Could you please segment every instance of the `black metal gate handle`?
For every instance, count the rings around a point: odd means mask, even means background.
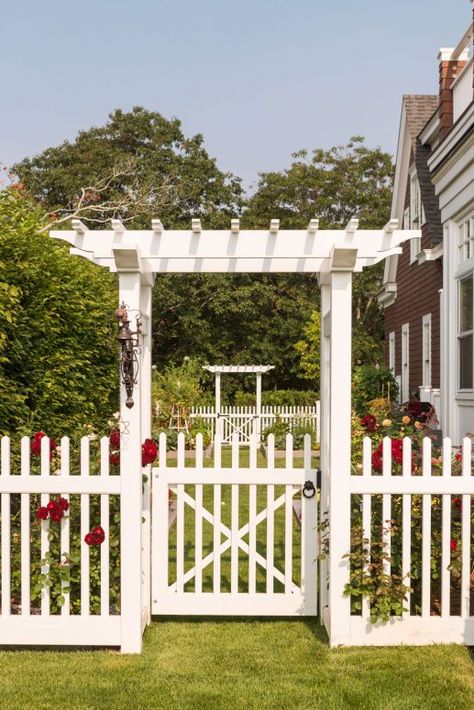
[[[305,482],[305,483],[302,490],[304,497],[308,498],[309,499],[315,496],[316,492],[316,490],[313,482],[309,480]]]

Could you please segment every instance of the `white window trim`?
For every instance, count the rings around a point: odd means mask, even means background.
[[[432,384],[432,323],[431,312],[422,317],[422,386],[424,387],[431,388]]]
[[[417,174],[416,169],[412,168],[409,175],[410,183],[410,204],[409,213],[410,229],[420,229],[425,222],[425,217],[424,210],[421,198],[421,194],[419,180]],[[421,250],[421,238],[410,239],[410,264],[417,262],[417,257]]]
[[[389,368],[395,376],[396,358],[396,349],[395,332],[393,331],[389,333]]]
[[[461,276],[457,278],[456,289],[457,311],[457,315],[456,319],[457,325],[456,330],[457,334],[456,343],[456,390],[457,394],[469,394],[473,392],[474,388],[461,388],[460,383],[460,341],[462,336],[474,334],[474,322],[473,324],[473,328],[465,331],[461,331],[461,309],[460,292],[461,282],[471,276],[474,280],[474,275],[471,268]],[[474,371],[473,373],[473,385],[474,383]],[[473,304],[473,312],[474,310],[474,302]]]
[[[474,212],[473,212],[465,217],[456,224],[458,252],[458,263],[462,264],[470,260],[474,257]]]
[[[409,323],[402,324],[402,336],[401,347],[402,351],[401,364],[401,399],[403,403],[409,400]]]

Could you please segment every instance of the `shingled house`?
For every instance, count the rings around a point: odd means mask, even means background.
[[[414,95],[403,97],[392,206],[392,214],[404,228],[421,229],[423,238],[404,244],[401,256],[392,256],[386,261],[383,287],[378,297],[385,309],[385,326],[386,360],[399,382],[401,399],[404,403],[415,396],[438,405],[440,382],[440,298],[439,291],[442,287],[442,269],[440,261],[436,258],[443,236],[438,202],[430,176],[427,161],[430,154],[429,148],[421,144],[419,134],[438,108],[438,96]]]
[[[441,49],[439,53],[439,94],[435,96],[412,95],[403,97],[391,215],[408,227],[421,229],[423,237],[404,246],[402,254],[386,260],[383,286],[378,297],[385,309],[386,362],[399,380],[402,402],[415,397],[434,405],[444,434],[458,444],[465,434],[474,434],[474,135],[473,28],[472,21],[455,49]]]

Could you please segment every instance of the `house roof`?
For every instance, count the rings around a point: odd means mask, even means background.
[[[435,246],[442,241],[442,229],[438,198],[436,196],[434,186],[432,182],[428,165],[428,159],[431,152],[430,147],[421,143],[418,137],[439,107],[439,97],[435,95],[404,95],[403,100],[406,119],[406,126],[415,159],[416,170],[420,186],[421,197],[425,213],[428,234],[431,244]]]
[[[439,106],[439,96],[435,95],[404,95],[403,100],[406,116],[407,128],[413,148],[415,147],[418,136]]]

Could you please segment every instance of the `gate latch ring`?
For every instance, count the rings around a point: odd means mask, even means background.
[[[315,496],[316,492],[316,490],[313,482],[309,480],[305,482],[305,483],[302,490],[304,497],[308,498],[309,499]]]

